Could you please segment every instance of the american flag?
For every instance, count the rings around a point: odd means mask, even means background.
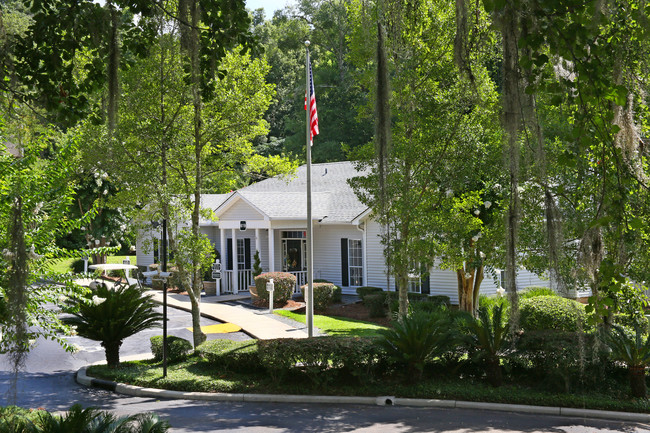
[[[318,118],[316,104],[315,92],[311,65],[310,64],[309,69],[310,82],[309,87],[310,96],[309,94],[310,107],[310,111],[309,115],[310,121],[310,145],[313,146],[313,137],[319,134],[318,122]],[[304,107],[307,111],[307,96],[306,94]]]

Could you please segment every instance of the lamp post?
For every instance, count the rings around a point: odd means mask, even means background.
[[[145,276],[157,276],[157,279],[161,279],[163,283],[163,341],[162,350],[163,372],[163,377],[167,377],[167,298],[167,280],[170,274],[167,271],[167,220],[163,217],[162,224],[161,242],[162,268],[162,273],[159,269],[157,272],[144,272]],[[159,224],[157,221],[152,221],[152,227],[157,228]]]

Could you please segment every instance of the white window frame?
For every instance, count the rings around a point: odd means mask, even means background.
[[[348,239],[348,279],[349,287],[360,287],[364,285],[363,253],[363,244],[361,239]],[[358,251],[358,257],[354,256],[355,260],[358,260],[359,265],[352,265],[352,261],[353,257],[352,251]],[[353,269],[358,271],[359,275],[353,278]],[[358,247],[353,245],[353,243],[358,243]],[[361,284],[354,284],[359,283]]]

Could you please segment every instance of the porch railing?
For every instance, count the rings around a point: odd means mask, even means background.
[[[237,271],[238,283],[238,291],[248,291],[248,286],[253,285],[252,270],[247,269]],[[223,277],[222,284],[222,292],[233,292],[234,290],[233,277],[235,273],[233,270],[226,270]]]
[[[303,285],[307,284],[307,271],[297,271],[293,272],[288,272],[296,276],[296,285],[294,289],[294,293],[300,293],[300,287]]]
[[[247,291],[249,285],[253,285],[254,281],[252,275],[252,270],[238,270],[238,287],[239,291]],[[230,270],[226,270],[224,273],[222,283],[222,292],[233,292],[234,289],[233,280],[234,271]],[[294,293],[300,293],[300,286],[307,284],[307,271],[296,271],[290,273],[296,276],[296,285],[294,288]]]

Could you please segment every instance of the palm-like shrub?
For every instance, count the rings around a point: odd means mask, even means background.
[[[494,386],[500,386],[502,382],[502,373],[500,364],[500,360],[509,342],[508,335],[509,326],[504,317],[504,304],[493,304],[491,309],[484,307],[479,307],[478,318],[468,318],[467,326],[468,334],[468,340],[470,348],[474,350],[473,360],[482,363],[485,369],[487,379],[490,384]]]
[[[159,326],[162,318],[162,314],[155,312],[155,304],[150,297],[143,295],[143,290],[135,286],[122,286],[111,290],[104,284],[100,284],[96,290],[89,293],[85,301],[75,305],[69,304],[67,311],[73,315],[63,319],[65,323],[76,327],[76,331],[80,336],[97,341],[104,347],[108,366],[113,368],[119,366],[119,350],[124,339],[141,331]]]
[[[450,321],[445,309],[441,308],[438,312],[432,313],[417,311],[395,323],[393,329],[380,330],[381,337],[378,343],[385,351],[391,361],[406,365],[409,375],[414,379],[421,377],[425,363],[428,359],[439,356],[447,350],[451,339],[450,326]]]
[[[111,413],[98,410],[94,408],[83,408],[77,403],[64,415],[54,415],[48,412],[39,413],[39,419],[34,423],[36,427],[35,432],[50,433],[67,433],[74,432],[97,433],[163,433],[169,431],[169,424],[165,421],[161,421],[155,414],[140,414],[124,417],[117,417]]]
[[[626,332],[624,328],[613,324],[610,333],[605,334],[605,341],[612,351],[611,356],[615,360],[625,363],[628,368],[631,389],[633,397],[640,397],[645,398],[647,391],[645,379],[645,369],[650,363],[650,334],[643,339],[643,330],[637,326],[633,334]]]

